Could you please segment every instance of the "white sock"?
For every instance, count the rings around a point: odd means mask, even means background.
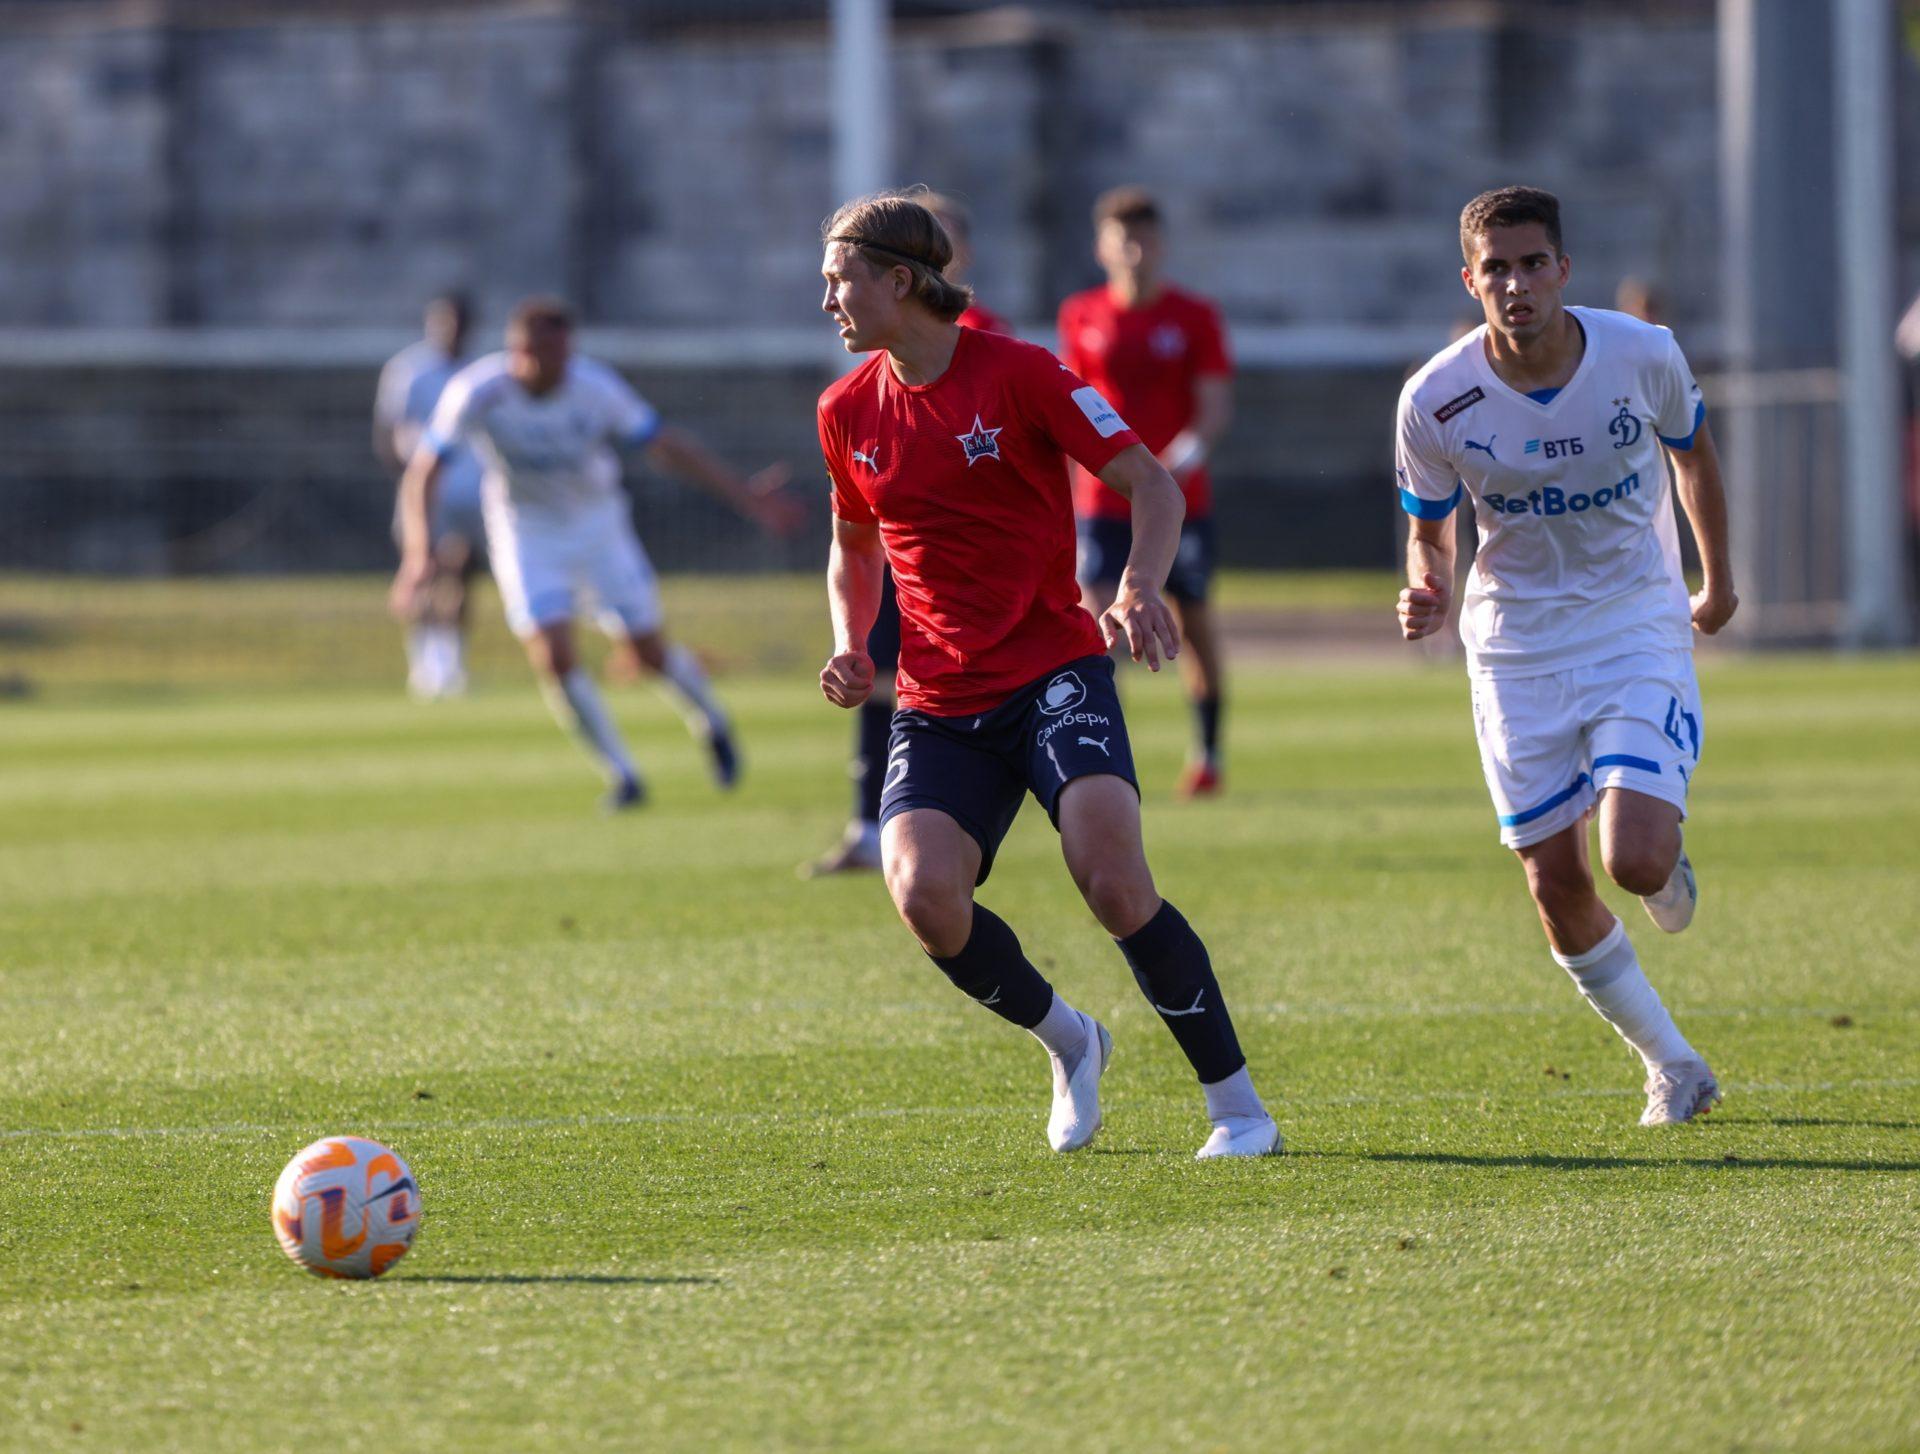
[[[1210,1121],[1216,1126],[1231,1122],[1256,1122],[1271,1119],[1253,1085],[1248,1068],[1243,1065],[1237,1072],[1217,1082],[1202,1085]]]
[[[683,645],[674,642],[665,648],[663,677],[680,701],[690,729],[708,734],[717,734],[727,730],[729,719],[713,693],[708,676],[695,655]]]
[[[1598,945],[1583,954],[1569,956],[1553,951],[1554,959],[1571,977],[1588,1002],[1642,1058],[1650,1072],[1664,1065],[1700,1058],[1678,1029],[1642,970],[1622,924],[1617,919],[1613,928]]]
[[[1076,1063],[1087,1047],[1090,1033],[1085,1018],[1056,992],[1046,1015],[1030,1031],[1045,1047],[1053,1058],[1064,1065]]]
[[[432,683],[431,652],[431,627],[417,623],[409,626],[405,636],[405,648],[408,665],[408,679],[410,688],[416,691],[430,690]]]
[[[600,694],[586,670],[577,667],[558,682],[546,675],[541,677],[541,689],[555,718],[563,728],[574,733],[609,769],[609,776],[616,780],[636,780],[638,774]]]
[[[441,675],[443,682],[452,682],[464,673],[464,642],[459,627],[448,624],[433,627],[434,643],[433,648],[440,666]]]

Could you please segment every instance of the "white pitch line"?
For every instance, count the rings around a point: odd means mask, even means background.
[[[458,1120],[374,1120],[365,1130],[447,1132],[610,1127],[628,1125],[692,1123],[713,1120],[800,1124],[929,1117],[982,1117],[1038,1114],[1033,1107],[971,1106],[963,1107],[889,1107],[843,1110],[743,1112],[683,1111],[542,1117],[511,1117]],[[262,1135],[311,1136],[312,1124],[278,1125],[233,1123],[199,1127],[127,1127],[59,1128],[29,1127],[0,1130],[0,1141],[35,1139],[119,1139]],[[1279,1102],[1283,1107],[1383,1105],[1513,1099],[1515,1092],[1460,1090],[1299,1098]],[[1848,1091],[1920,1088],[1920,1077],[1807,1083],[1771,1083],[1729,1084],[1728,1093],[1801,1095]],[[1637,1088],[1583,1088],[1546,1091],[1533,1100],[1561,1100],[1639,1096]]]

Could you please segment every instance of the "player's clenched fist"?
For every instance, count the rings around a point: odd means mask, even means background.
[[[842,708],[857,708],[868,698],[874,686],[875,670],[871,657],[865,651],[848,651],[831,657],[819,675],[822,691],[829,701]]]
[[[1738,596],[1733,591],[1715,583],[1710,583],[1690,598],[1690,613],[1694,628],[1704,635],[1714,635],[1731,620],[1738,606]]]
[[[1431,634],[1445,623],[1451,594],[1447,583],[1435,574],[1428,573],[1423,576],[1423,585],[1404,588],[1398,596],[1397,611],[1404,638],[1409,641],[1420,639]]]

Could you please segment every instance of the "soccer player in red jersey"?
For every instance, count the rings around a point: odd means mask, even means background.
[[[890,571],[884,573],[881,605],[868,641],[868,652],[874,663],[875,681],[871,695],[856,709],[855,752],[850,773],[854,786],[854,814],[839,843],[820,857],[800,866],[804,878],[878,869],[881,865],[879,816],[887,747],[895,704],[894,681],[900,642],[899,613]],[[933,214],[950,239],[954,255],[943,271],[949,281],[963,285],[972,266],[971,219],[965,207],[951,196],[929,191],[915,196]],[[1002,317],[973,299],[957,319],[958,325],[1011,336],[1013,329]]]
[[[1182,658],[1183,679],[1196,717],[1197,754],[1181,780],[1183,796],[1212,793],[1220,786],[1220,743],[1224,673],[1221,647],[1208,601],[1215,551],[1207,458],[1231,422],[1232,368],[1221,319],[1211,302],[1164,281],[1165,244],[1158,204],[1139,187],[1122,187],[1104,194],[1094,207],[1095,255],[1108,277],[1107,284],[1067,297],[1058,311],[1060,359],[1107,397],[1176,479],[1185,496],[1186,516],[1167,589],[1189,650]],[[1089,470],[1075,469],[1075,502],[1080,534],[1079,575],[1088,609],[1098,615],[1112,602],[1130,551],[1131,504]]]
[[[1039,1038],[1052,1058],[1054,1089],[1048,1141],[1059,1152],[1084,1146],[1099,1128],[1098,1082],[1112,1049],[1108,1030],[1060,997],[1025,956],[1012,928],[973,898],[1028,791],[1051,816],[1076,885],[1196,1070],[1213,1126],[1200,1158],[1278,1151],[1279,1132],[1256,1094],[1203,943],[1177,910],[1159,896],[1143,851],[1137,783],[1107,645],[1124,637],[1131,655],[1154,668],[1178,651],[1177,627],[1158,590],[1175,555],[1182,502],[1172,478],[1100,395],[1036,345],[956,325],[970,294],[943,276],[952,246],[934,216],[909,195],[883,194],[844,205],[824,229],[825,308],[849,351],[873,356],[822,394],[818,428],[833,487],[834,538],[827,582],[836,643],[820,679],[829,701],[857,709],[874,686],[867,638],[879,604],[883,568],[892,566],[903,622],[897,693],[881,812],[884,875],[897,910],[937,966],[968,996]],[[1136,506],[1133,553],[1099,625],[1079,604],[1067,460],[1073,457]]]

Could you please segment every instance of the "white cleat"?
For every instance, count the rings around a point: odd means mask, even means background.
[[[1196,1161],[1229,1157],[1251,1157],[1282,1154],[1284,1146],[1276,1123],[1268,1116],[1257,1120],[1235,1119],[1215,1124],[1207,1140],[1196,1153]]]
[[[1649,916],[1658,927],[1667,933],[1678,933],[1687,928],[1693,919],[1698,904],[1698,893],[1696,877],[1683,847],[1667,883],[1656,893],[1642,898],[1642,902]]]
[[[1644,1087],[1649,1100],[1640,1120],[1642,1127],[1680,1124],[1708,1114],[1721,1097],[1717,1081],[1705,1062],[1697,1059],[1662,1068],[1651,1073]]]
[[[1112,1054],[1112,1040],[1107,1028],[1084,1012],[1079,1012],[1087,1030],[1087,1041],[1078,1061],[1070,1072],[1058,1059],[1054,1060],[1054,1095],[1048,1126],[1048,1142],[1054,1151],[1064,1153],[1086,1147],[1102,1125],[1097,1086]]]

